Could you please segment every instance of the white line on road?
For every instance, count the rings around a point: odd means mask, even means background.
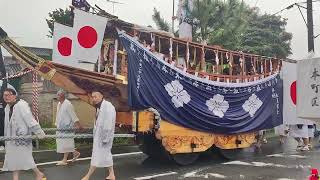
[[[120,157],[124,156],[137,155],[142,154],[142,152],[133,152],[129,153],[115,154],[114,153],[113,157]],[[41,163],[37,164],[37,166],[41,166],[48,165],[56,164],[60,161],[51,161],[53,162],[49,162]],[[91,157],[87,157],[83,158],[79,158],[75,161],[82,161],[91,160]],[[71,162],[71,160],[67,161],[70,162]]]
[[[308,158],[306,156],[294,154],[289,155],[281,154],[273,154],[265,156],[268,157],[275,157],[288,158],[286,157],[292,158],[296,158],[303,159]]]
[[[133,178],[136,180],[146,180],[151,179],[157,177],[169,176],[170,175],[179,174],[176,172],[169,172],[165,173],[159,174],[148,176]]]
[[[309,169],[312,167],[309,165],[286,165],[270,163],[260,162],[250,162],[234,161],[229,161],[231,162],[221,163],[224,165],[241,165],[246,166],[263,167],[270,167],[285,168],[302,169]]]
[[[35,150],[37,151],[33,151],[33,153],[38,153],[51,152],[55,152],[55,150]]]
[[[217,178],[219,179],[223,179],[227,178],[226,176],[221,174],[215,173],[200,173],[200,172],[205,170],[209,168],[204,168],[206,169],[201,169],[197,170],[187,173],[182,176],[184,178],[202,178],[207,179],[211,177]]]

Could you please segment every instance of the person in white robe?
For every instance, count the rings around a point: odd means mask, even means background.
[[[289,131],[289,125],[283,124],[280,125],[274,128],[276,136],[277,135],[279,135],[280,139],[279,138],[280,144],[284,144],[285,140],[285,139],[288,135]]]
[[[14,89],[14,87],[10,85],[10,84],[5,81],[7,80],[0,80],[0,92],[1,90],[0,95],[1,93],[0,102],[0,136],[3,136],[4,134],[4,123],[5,111],[4,113],[5,106],[6,106],[4,101],[3,98],[2,94],[4,90],[8,87],[9,88]],[[0,151],[4,151],[4,142],[0,142]],[[0,162],[0,166],[1,165],[4,163]]]
[[[74,110],[74,108],[71,102],[67,99],[66,98],[66,92],[62,90],[59,90],[57,94],[58,104],[57,106],[56,121],[55,123],[58,129],[63,130],[61,131],[57,131],[56,134],[59,135],[74,135],[74,132],[70,131],[62,131],[75,128],[79,129],[80,125],[79,120]],[[56,139],[57,150],[57,153],[62,153],[64,154],[63,158],[59,163],[58,161],[57,165],[67,165],[68,163],[68,157],[69,153],[73,153],[73,157],[72,162],[76,161],[76,159],[80,156],[80,152],[76,151],[75,148],[75,143],[73,138],[69,138],[71,139]]]
[[[94,127],[93,148],[92,152],[91,165],[88,172],[81,180],[89,180],[91,176],[97,168],[103,168],[107,167],[109,175],[105,179],[115,180],[115,176],[113,168],[113,161],[111,151],[112,146],[114,137],[116,114],[115,107],[109,102],[103,98],[103,94],[97,90],[92,93],[92,100],[95,105],[97,110],[96,113],[96,118]]]
[[[308,126],[308,147],[309,149],[313,148],[312,143],[314,137],[315,129],[315,125],[313,121],[309,120],[307,124]]]
[[[17,99],[17,94],[15,90],[10,88],[4,90],[3,96],[4,100],[7,104],[5,110],[5,128],[4,133],[6,137],[27,136],[32,134],[32,131],[36,135],[41,139],[45,136],[44,132],[41,128],[39,124],[34,118],[32,114],[29,106],[27,102],[21,99]],[[20,140],[5,141],[5,158],[3,168],[4,171],[13,171],[13,180],[19,180],[19,171],[32,169],[36,175],[36,180],[41,180],[44,178],[44,174],[38,169],[34,161],[32,154],[32,139]]]
[[[297,142],[298,143],[296,151],[309,151],[310,148],[308,147],[309,141],[308,124],[307,122],[300,122],[303,124],[298,124],[290,125],[289,128],[289,136],[293,137]]]

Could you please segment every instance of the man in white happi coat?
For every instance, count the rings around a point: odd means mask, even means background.
[[[41,128],[39,124],[34,118],[32,114],[29,106],[27,102],[21,99],[17,99],[17,92],[13,89],[8,88],[4,91],[3,96],[4,100],[7,104],[5,110],[5,127],[4,133],[6,137],[26,136],[31,135],[32,132],[38,136],[38,138],[43,138],[45,134]],[[32,139],[23,140],[25,139],[20,139],[18,140],[6,141],[5,146],[5,159],[3,169],[5,171],[13,171],[13,180],[19,180],[19,171],[32,169],[36,175],[36,180],[41,180],[44,178],[44,174],[37,168],[32,155]]]
[[[79,120],[75,113],[74,108],[70,101],[66,98],[66,92],[62,90],[59,90],[57,94],[58,103],[57,108],[56,119],[56,123],[57,128],[61,130],[56,132],[57,135],[71,135],[75,134],[69,130],[75,128],[79,129],[80,125]],[[72,162],[73,162],[80,156],[80,152],[76,151],[75,148],[75,143],[73,138],[69,138],[71,139],[56,139],[57,151],[57,153],[63,153],[64,155],[62,161],[58,162],[57,165],[67,165],[67,160],[69,153],[73,153],[73,157]]]
[[[116,117],[116,113],[115,108],[112,104],[104,99],[102,93],[98,91],[94,91],[92,94],[92,100],[96,107],[96,118],[94,128],[93,148],[92,153],[91,165],[89,170],[87,174],[81,180],[89,180],[91,176],[94,172],[97,167],[102,168],[107,167],[109,173],[105,179],[115,180],[115,176],[113,168],[113,161],[111,151],[114,135]]]

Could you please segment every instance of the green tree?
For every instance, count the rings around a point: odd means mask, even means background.
[[[170,24],[163,18],[162,18],[160,13],[155,7],[154,9],[154,14],[152,16],[153,20],[155,23],[158,29],[161,30],[169,32],[170,26]]]
[[[268,56],[274,56],[283,58],[288,56],[291,52],[290,43],[292,38],[291,34],[285,31],[286,21],[281,19],[281,17],[266,14],[260,15],[257,8],[251,8],[242,0],[194,0],[194,7],[192,14],[197,23],[193,25],[193,40],[200,42],[208,42],[208,44],[221,46],[227,49],[253,53]],[[157,21],[165,22],[164,18],[160,18],[160,12]],[[162,28],[158,26],[159,29],[166,30]]]
[[[225,1],[217,0],[197,0],[194,5],[193,17],[198,20],[199,23],[194,26],[196,40],[201,41],[206,41],[210,44],[213,44],[222,46],[225,48],[234,50],[239,48],[241,39],[240,37],[246,29],[248,25],[248,18],[252,12],[248,6],[242,1],[236,0],[229,0]]]
[[[69,26],[73,26],[73,14],[70,8],[67,8],[64,10],[60,8],[49,13],[49,17],[46,21],[49,28],[49,33],[48,37],[52,37],[53,35],[54,22],[55,22]]]
[[[254,14],[251,18],[248,27],[245,32],[241,38],[241,47],[244,51],[257,54],[262,54],[266,56],[276,56],[282,58],[284,58],[291,54],[291,50],[290,45],[292,37],[292,34],[285,31],[285,27],[287,22],[279,16],[264,14],[265,15]]]

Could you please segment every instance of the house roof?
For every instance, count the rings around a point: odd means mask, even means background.
[[[22,70],[23,69],[19,62],[14,58],[11,56],[4,56],[4,63],[6,71],[10,77],[10,75],[12,75],[16,74]]]
[[[47,48],[31,47],[24,46],[22,47],[29,51],[37,55],[38,56],[51,56],[52,54],[52,49]]]
[[[6,72],[7,72],[9,76],[14,75],[22,71],[22,66],[21,68],[20,64],[9,64],[5,65]]]

